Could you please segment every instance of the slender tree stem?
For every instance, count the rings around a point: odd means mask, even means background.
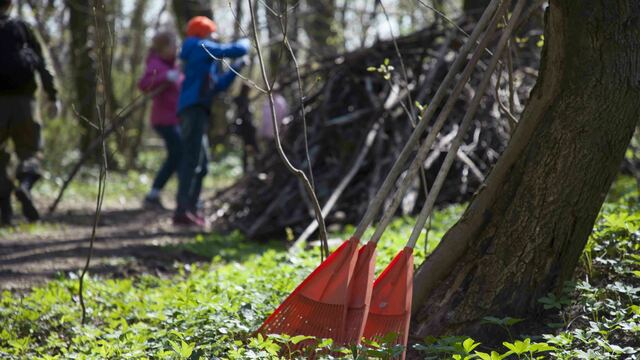
[[[321,243],[321,255],[323,259],[329,253],[326,228],[319,203],[317,197],[309,180],[303,171],[296,168],[289,160],[283,150],[280,138],[277,115],[273,98],[273,91],[267,75],[258,35],[256,20],[254,9],[252,2],[248,0],[254,39],[262,77],[264,82],[265,89],[269,103],[272,117],[272,123],[274,131],[274,138],[278,154],[288,171],[297,177],[302,182],[313,205],[315,213],[316,219],[320,225],[319,232]]]

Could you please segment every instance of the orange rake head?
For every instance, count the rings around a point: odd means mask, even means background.
[[[271,334],[304,335],[319,338],[329,338],[339,341],[343,336],[349,300],[349,286],[356,263],[356,257],[359,240],[352,237],[338,248],[295,289],[262,325],[256,332],[265,335]]]
[[[407,347],[408,334],[411,311],[411,303],[413,287],[413,249],[409,247],[404,247],[375,281],[373,288],[369,313],[364,331],[364,337],[370,339],[383,337],[391,333],[398,334],[395,343]],[[405,353],[401,356],[404,360]]]
[[[349,289],[349,299],[345,324],[342,338],[337,341],[341,344],[359,344],[361,338],[363,334],[364,328],[369,311],[374,274],[375,260],[375,253],[376,243],[370,241],[359,250],[355,267]]]

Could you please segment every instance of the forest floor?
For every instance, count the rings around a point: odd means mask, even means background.
[[[106,277],[119,278],[146,273],[163,276],[174,273],[177,263],[190,263],[209,259],[175,246],[193,240],[198,233],[197,229],[173,226],[171,219],[172,211],[168,210],[143,208],[142,200],[151,180],[144,174],[133,173],[125,175],[112,173],[108,182],[105,200],[97,230],[90,270],[94,274]],[[0,228],[0,290],[27,290],[52,278],[77,276],[85,264],[89,249],[94,219],[97,184],[90,176],[72,183],[56,212],[51,215],[44,215],[42,221],[29,225],[20,214],[19,204],[14,201],[15,226],[11,228]],[[54,182],[45,180],[34,190],[34,196],[43,214],[57,193],[58,186]],[[216,190],[228,185],[229,179],[212,178],[208,181],[204,198],[210,197]],[[175,192],[175,182],[171,181],[163,195],[163,203],[167,209],[174,209],[172,196]]]
[[[33,225],[23,224],[11,230],[0,229],[0,262],[3,287],[11,283],[13,291],[0,290],[0,359],[135,358],[173,359],[225,358],[234,359],[271,359],[281,351],[287,352],[300,338],[282,336],[254,337],[254,331],[273,310],[320,262],[318,249],[289,253],[284,238],[268,242],[249,241],[240,232],[195,234],[174,229],[170,222],[170,212],[140,211],[140,200],[149,182],[141,174],[118,177],[115,173],[108,191],[91,269],[84,283],[85,323],[78,299],[78,273],[84,262],[90,235],[95,182],[87,181],[76,184],[55,216]],[[488,327],[499,327],[505,330],[502,344],[481,344],[466,336],[414,339],[410,345],[412,353],[420,358],[454,358],[513,359],[517,358],[600,359],[638,359],[640,347],[640,202],[634,179],[620,178],[611,190],[583,254],[575,279],[560,294],[549,294],[539,299],[543,312],[524,319],[497,314],[484,318]],[[435,211],[431,231],[422,235],[414,254],[416,263],[421,263],[463,211],[465,205],[455,205]],[[352,348],[337,348],[322,339],[310,339],[318,348],[304,349],[306,355],[340,351],[345,357],[390,359],[402,349],[387,340]],[[393,220],[377,250],[375,271],[379,274],[403,246],[416,219],[405,217]],[[52,193],[44,181],[34,194],[47,205]],[[331,239],[344,239],[354,232],[353,225],[330,232]],[[289,358],[309,358],[298,351],[289,351]],[[224,187],[221,182],[207,185],[210,191]],[[173,191],[170,187],[165,194],[169,200]],[[363,237],[371,237],[372,228]]]
[[[104,209],[99,223],[91,265],[91,272],[105,276],[125,277],[142,273],[150,273],[160,276],[171,273],[175,262],[188,263],[207,259],[176,247],[166,247],[192,240],[197,233],[194,229],[174,227],[171,222],[171,212],[166,210],[148,210],[132,204],[126,207],[108,208]],[[89,249],[92,229],[94,209],[87,204],[80,204],[79,208],[67,209],[44,219],[41,223],[33,225],[23,224],[10,231],[0,232],[0,289],[24,290],[57,276],[77,272],[84,266]]]

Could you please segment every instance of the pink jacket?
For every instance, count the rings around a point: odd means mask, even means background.
[[[153,98],[151,114],[150,119],[152,126],[158,126],[177,125],[180,121],[177,115],[177,106],[179,97],[180,85],[184,76],[180,75],[180,80],[176,83],[172,82],[167,79],[167,73],[171,70],[180,70],[175,62],[168,62],[151,50],[146,61],[146,68],[143,76],[139,79],[138,84],[139,89],[144,92],[150,92],[157,88],[166,84],[168,87]]]

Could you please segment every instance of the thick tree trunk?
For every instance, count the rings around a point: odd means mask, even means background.
[[[640,115],[640,6],[636,0],[552,0],[548,10],[540,77],[509,145],[461,219],[445,236],[440,245],[418,270],[415,279],[413,335],[467,334],[485,340],[491,336],[485,325],[480,331],[479,321],[486,316],[509,316],[526,318],[539,310],[538,299],[547,293],[558,290],[572,275],[606,194],[615,176]]]

